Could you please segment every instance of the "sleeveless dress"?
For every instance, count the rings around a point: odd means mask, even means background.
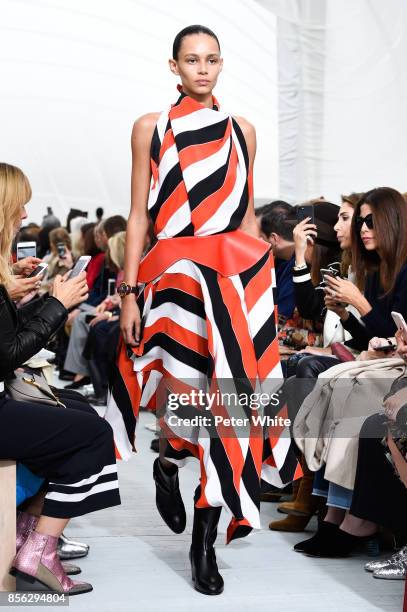
[[[281,387],[282,381],[277,332],[277,310],[274,304],[275,273],[270,245],[238,229],[247,210],[249,198],[249,162],[246,144],[239,125],[231,116],[220,111],[216,99],[211,110],[181,92],[178,102],[160,116],[152,139],[151,152],[152,175],[148,209],[158,241],[140,263],[138,282],[143,284],[137,299],[142,317],[141,345],[131,349],[121,344],[116,367],[113,372],[106,416],[114,430],[117,458],[128,459],[134,450],[135,428],[140,407],[157,412],[162,433],[168,440],[167,458],[180,466],[190,457],[199,458],[201,474],[200,494],[195,507],[223,506],[232,516],[227,532],[227,542],[260,527],[260,477],[280,487],[301,476],[288,428],[281,424],[267,427],[251,416],[287,417],[286,406],[266,401],[254,409],[248,400],[257,391],[269,397]],[[191,389],[212,394],[210,400],[170,407],[169,394],[189,393]]]

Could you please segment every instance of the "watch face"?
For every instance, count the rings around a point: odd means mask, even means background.
[[[120,297],[125,297],[123,296],[127,295],[127,286],[125,283],[121,283],[118,288],[118,293]]]

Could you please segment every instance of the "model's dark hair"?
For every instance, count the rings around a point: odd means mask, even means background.
[[[352,268],[356,275],[356,284],[362,290],[364,286],[366,274],[379,270],[381,285],[387,295],[394,289],[397,276],[402,268],[407,262],[407,243],[405,239],[407,232],[407,204],[402,195],[397,190],[387,187],[380,187],[368,191],[359,201],[356,206],[352,222],[352,251],[353,255]],[[364,246],[360,234],[357,230],[356,221],[363,204],[367,204],[372,208],[373,221],[377,247],[380,251],[380,258],[377,251],[368,251]]]
[[[188,26],[182,29],[176,36],[173,43],[173,59],[176,60],[178,59],[178,55],[184,38],[190,35],[197,34],[205,34],[215,39],[217,43],[220,51],[220,45],[219,40],[215,33],[210,29],[205,26],[196,24]]]

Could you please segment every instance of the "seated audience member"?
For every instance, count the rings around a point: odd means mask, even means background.
[[[84,251],[83,236],[82,227],[89,224],[86,218],[82,216],[79,216],[72,219],[70,223],[71,229],[70,235],[72,246],[72,250],[74,258],[76,259],[85,254]]]
[[[75,374],[74,381],[65,388],[70,389],[77,389],[90,383],[90,375],[88,362],[83,356],[83,352],[87,339],[89,331],[89,324],[92,316],[96,314],[96,308],[107,296],[107,282],[108,278],[117,278],[117,269],[108,268],[108,252],[101,271],[94,287],[93,294],[97,289],[97,283],[100,281],[98,299],[91,304],[89,298],[83,311],[78,310],[75,314],[75,318],[72,317],[73,322],[64,366],[64,370]],[[112,238],[116,233],[120,232],[122,227],[127,225],[124,218],[119,216],[107,218],[103,223],[102,237]],[[99,280],[103,274],[102,280]]]
[[[84,234],[84,254],[92,257],[86,269],[88,286],[90,291],[92,290],[97,278],[99,275],[104,262],[105,255],[103,246],[104,246],[103,240],[100,240],[98,226],[92,222],[86,230]]]
[[[404,238],[407,234],[407,205],[401,194],[392,188],[382,187],[367,192],[357,205],[352,224],[352,247],[353,255],[352,268],[355,275],[355,283],[345,279],[327,278],[328,288],[325,300],[327,307],[338,314],[344,328],[352,335],[352,346],[361,351],[367,348],[370,340],[375,336],[386,338],[395,335],[396,327],[391,315],[391,311],[397,311],[407,318],[407,242]],[[340,304],[350,304],[359,312],[360,320]]]
[[[88,334],[82,354],[83,358],[87,361],[91,381],[94,388],[94,393],[87,396],[89,401],[94,405],[106,405],[109,374],[109,367],[118,344],[120,332],[119,323],[121,300],[117,292],[107,297],[95,310],[95,317],[89,322]],[[116,289],[123,279],[126,232],[119,232],[108,240],[108,250],[112,264],[117,268]]]
[[[277,201],[260,208],[259,214],[261,235],[265,240],[271,244],[275,262],[276,280],[276,300],[279,315],[288,318],[292,317],[295,307],[294,287],[292,277],[292,268],[294,264],[294,253],[293,230],[292,226],[286,220],[292,209],[290,205],[282,201]]]
[[[295,300],[300,314],[304,317],[313,319],[318,317],[325,312],[324,319],[324,347],[306,347],[303,352],[319,354],[332,354],[331,348],[332,342],[342,342],[351,338],[350,334],[343,329],[339,316],[332,311],[327,311],[325,304],[325,293],[311,281],[310,267],[306,264],[305,255],[308,245],[308,236],[312,236],[312,225],[304,221],[294,227],[295,257],[297,271],[294,271]],[[363,194],[354,193],[347,196],[341,196],[342,202],[340,207],[331,208],[332,214],[337,214],[336,222],[333,227],[342,253],[340,262],[330,262],[334,270],[338,271],[342,277],[352,280],[353,276],[351,269],[351,226],[355,208]]]
[[[51,230],[49,234],[50,249],[50,253],[44,257],[44,262],[48,263],[48,266],[42,280],[41,292],[47,292],[56,276],[65,274],[73,267],[72,249],[70,237],[68,233],[64,228],[60,227]]]
[[[13,379],[15,371],[47,344],[49,338],[65,320],[69,308],[87,297],[86,274],[64,282],[60,275],[55,278],[51,297],[30,304],[17,311],[7,291],[11,276],[9,260],[13,237],[27,216],[25,206],[32,196],[28,180],[20,169],[1,162],[0,167],[0,320],[1,327],[0,348],[0,460],[15,460],[20,462],[34,474],[45,480],[45,492],[33,499],[17,517],[17,554],[12,563],[11,571],[17,577],[19,590],[39,590],[73,595],[91,591],[93,586],[84,582],[74,582],[67,574],[59,559],[57,549],[59,536],[71,518],[120,504],[112,430],[108,423],[99,417],[87,403],[64,399],[65,408],[34,401],[17,401],[10,398],[7,389],[7,382]],[[77,500],[77,483],[85,480],[91,483]],[[98,485],[100,473],[108,477],[109,485],[101,492]]]
[[[326,202],[314,204],[314,213],[316,225],[310,226],[308,221],[297,222],[297,208],[295,207],[286,222],[292,224],[294,240],[300,231],[301,245],[301,256],[303,260],[291,269],[292,279],[295,285],[298,280],[308,279],[313,291],[321,280],[320,269],[325,268],[333,261],[338,260],[339,250],[339,245],[333,228],[337,218],[338,206]],[[296,300],[296,306],[293,316],[282,324],[280,320],[279,330],[280,346],[287,347],[283,350],[289,354],[293,354],[309,346],[319,347],[323,345],[323,329],[324,311],[322,306],[320,311],[315,310],[307,312],[308,319],[302,316],[306,309],[300,310],[300,306]],[[290,368],[295,360],[291,359],[287,365],[286,375],[290,375]],[[308,240],[303,230],[305,223],[309,234]],[[299,249],[297,236],[297,254]],[[314,235],[315,241],[310,235]]]

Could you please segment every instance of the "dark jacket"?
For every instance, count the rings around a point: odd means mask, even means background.
[[[369,341],[375,336],[383,338],[391,337],[395,335],[397,329],[391,315],[392,310],[402,314],[404,318],[407,318],[407,265],[404,265],[400,271],[397,277],[394,289],[391,293],[385,296],[380,284],[379,272],[371,273],[367,278],[364,295],[372,307],[370,312],[359,320],[352,314],[350,314],[348,320],[342,323],[343,327],[352,335],[352,341],[348,341],[352,347],[361,350],[367,349]]]
[[[60,301],[53,297],[35,300],[18,310],[11,300],[4,286],[0,284],[0,382],[11,376],[15,369],[19,367],[44,347],[53,333],[65,322],[68,312]]]

